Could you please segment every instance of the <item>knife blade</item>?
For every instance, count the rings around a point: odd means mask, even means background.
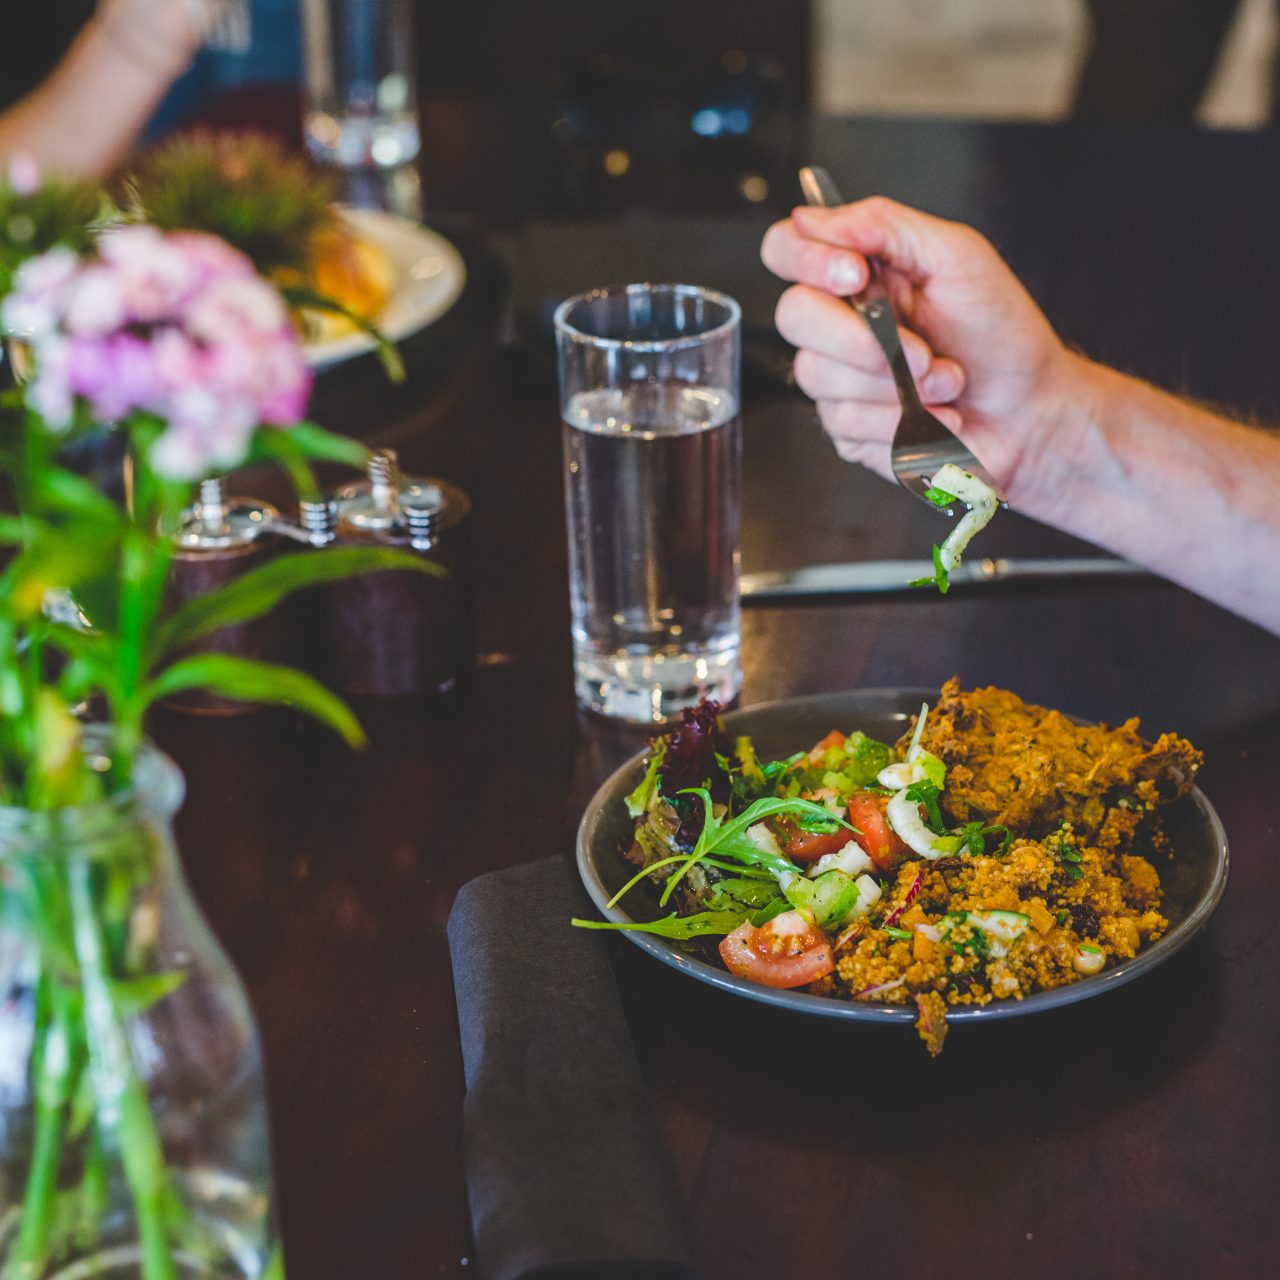
[[[933,563],[921,560],[884,560],[813,565],[791,570],[762,571],[742,575],[741,595],[744,606],[804,598],[885,595],[920,595],[922,589],[909,586],[913,579],[933,577]],[[1153,578],[1146,570],[1127,561],[1108,557],[1078,557],[1074,558],[976,559],[962,563],[950,576],[951,587],[958,589],[1006,584],[1024,585],[1075,580],[1140,580]]]

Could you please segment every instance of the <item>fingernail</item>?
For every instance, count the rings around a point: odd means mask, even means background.
[[[841,256],[834,259],[829,265],[827,271],[828,286],[833,292],[843,295],[850,295],[859,291],[864,284],[862,268],[850,257]]]
[[[915,378],[923,378],[932,363],[932,355],[927,350],[923,350],[917,342],[904,342],[903,345],[909,368]]]
[[[954,396],[958,391],[957,378],[953,370],[945,367],[938,370],[933,370],[924,378],[921,389],[924,396],[928,399],[946,400]]]

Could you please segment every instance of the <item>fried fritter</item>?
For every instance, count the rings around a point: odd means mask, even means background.
[[[1008,691],[990,687],[962,693],[955,677],[943,687],[941,699],[928,715],[922,743],[949,767],[941,806],[954,824],[976,820],[1004,825],[1031,838],[1042,838],[1066,820],[1085,843],[1104,849],[1127,847],[1154,809],[1187,793],[1202,762],[1202,753],[1176,734],[1162,734],[1153,744],[1140,736],[1137,717],[1117,727],[1077,725],[1062,713],[1027,704]]]

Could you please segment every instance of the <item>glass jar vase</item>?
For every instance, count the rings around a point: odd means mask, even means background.
[[[196,905],[181,871],[170,824],[183,795],[182,777],[170,759],[148,747],[138,756],[131,785],[115,798],[77,808],[42,812],[0,807],[0,1278],[6,1280],[178,1280],[280,1277],[261,1052],[254,1019],[241,982]],[[88,729],[84,754],[105,779],[110,771],[109,736]]]

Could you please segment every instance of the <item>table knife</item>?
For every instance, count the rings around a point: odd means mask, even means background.
[[[933,578],[933,564],[922,560],[883,560],[815,565],[788,570],[761,571],[742,575],[741,594],[744,605],[817,597],[910,594],[926,598],[932,595],[909,585],[913,579]],[[978,559],[965,562],[949,575],[952,588],[960,589],[983,585],[1016,584],[1024,585],[1075,580],[1150,579],[1149,572],[1127,561],[1106,557],[1080,557],[1076,558]]]

